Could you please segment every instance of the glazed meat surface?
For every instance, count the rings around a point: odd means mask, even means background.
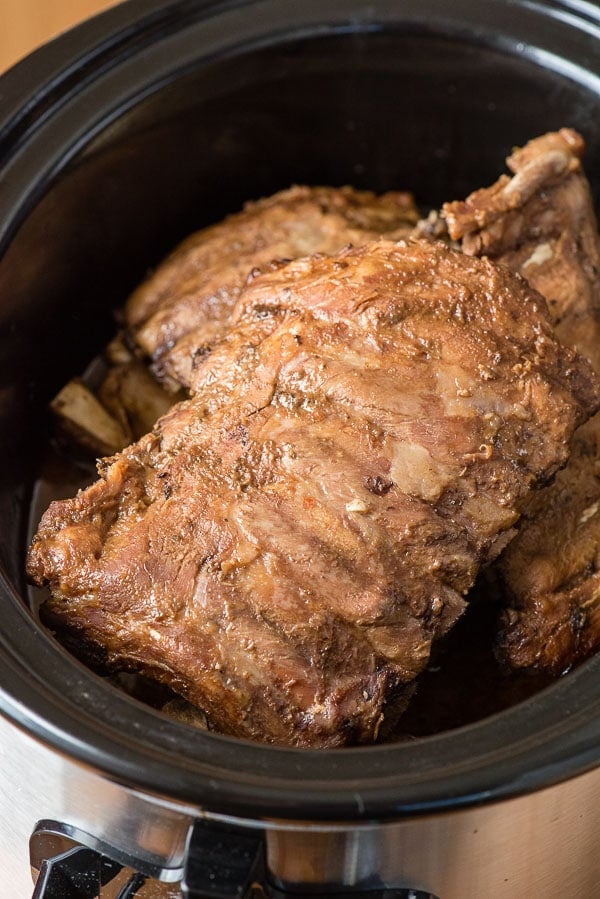
[[[328,747],[372,741],[406,703],[413,681],[428,661],[432,643],[453,626],[480,566],[492,560],[510,539],[535,486],[565,462],[572,430],[600,406],[600,386],[589,364],[554,339],[543,299],[514,274],[438,244],[380,241],[333,256],[301,259],[255,278],[240,296],[227,335],[194,370],[194,397],[174,407],[147,437],[99,465],[100,480],[72,499],[51,504],[29,551],[28,572],[35,584],[49,584],[52,595],[43,608],[45,621],[103,652],[111,665],[143,672],[166,683],[208,714],[211,725],[225,733],[283,744]]]
[[[389,192],[380,196],[348,187],[341,188],[296,186],[259,201],[248,203],[242,212],[228,216],[224,221],[191,235],[130,298],[125,313],[131,340],[152,360],[154,372],[172,389],[189,388],[193,365],[222,335],[236,300],[248,276],[254,269],[267,267],[273,260],[291,260],[318,252],[335,254],[348,244],[359,245],[386,233],[396,239],[409,235],[418,218],[412,197],[404,192]]]
[[[461,241],[464,252],[491,257],[522,273],[546,298],[560,339],[585,354],[600,373],[600,242],[587,180],[582,170],[583,140],[567,128],[532,141],[507,159],[514,177],[503,176],[493,187],[477,191],[464,202],[447,204],[444,211],[451,237]],[[568,465],[551,485],[536,495],[519,533],[497,565],[507,597],[507,609],[502,622],[498,651],[513,667],[546,670],[560,674],[600,645],[600,414],[577,431]]]

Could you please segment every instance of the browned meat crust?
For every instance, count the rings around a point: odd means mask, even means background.
[[[532,141],[506,160],[515,177],[502,176],[492,187],[475,192],[465,202],[448,204],[443,208],[451,237],[461,240],[465,253],[485,254],[523,274],[546,298],[560,339],[587,355],[600,372],[600,243],[589,187],[580,162],[585,147],[580,136],[567,128]],[[503,618],[499,641],[499,655],[514,667],[549,670],[559,674],[593,651],[600,643],[600,416],[595,417],[577,432],[568,466],[559,474],[554,484],[539,493],[527,514],[528,519],[499,562],[498,569],[508,597],[508,608]]]
[[[298,746],[331,746],[375,740],[387,712],[393,717],[428,659],[432,642],[447,631],[459,615],[480,565],[494,558],[507,541],[533,487],[565,461],[571,432],[600,405],[600,386],[588,363],[554,339],[543,299],[515,275],[437,244],[378,242],[334,256],[303,259],[256,278],[241,295],[228,334],[194,372],[195,396],[171,410],[148,436],[100,465],[101,480],[72,499],[51,504],[29,551],[28,571],[35,584],[49,583],[53,596],[45,605],[46,620],[103,649],[110,663],[151,674],[206,710],[213,724],[225,733]]]
[[[531,141],[508,157],[507,164],[514,176],[503,175],[493,186],[475,192],[466,201],[444,204],[443,211],[451,238],[461,241],[462,251],[472,255],[485,255],[508,266],[525,277],[547,300],[558,337],[590,358],[596,369],[600,371],[600,254],[598,232],[589,186],[581,165],[584,148],[583,138],[571,129],[562,129]]]
[[[243,211],[227,217],[224,221],[191,235],[130,298],[126,308],[126,318],[132,340],[152,359],[155,373],[174,389],[189,386],[192,366],[221,336],[236,300],[252,269],[267,267],[273,260],[290,260],[318,252],[335,253],[348,244],[358,245],[387,233],[396,239],[408,236],[418,217],[411,195],[403,192],[391,192],[378,196],[368,191],[357,191],[349,187],[340,188],[295,186],[265,199],[246,204]]]
[[[594,651],[600,642],[600,417],[596,416],[577,432],[570,461],[566,469],[558,473],[555,484],[541,491],[528,513],[528,519],[521,532],[502,558],[499,568],[508,596],[507,610],[502,617],[498,641],[498,655],[513,667],[562,673]]]

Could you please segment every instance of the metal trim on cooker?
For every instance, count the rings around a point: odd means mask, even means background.
[[[12,586],[0,578],[4,621],[0,638],[0,707],[4,714],[39,740],[122,783],[227,815],[322,820],[380,820],[443,810],[518,795],[582,773],[600,762],[600,655],[570,674],[568,678],[516,707],[470,726],[408,744],[328,751],[282,749],[205,733],[171,721],[113,689],[74,660],[32,620]],[[199,61],[265,43],[340,31],[398,26],[399,10],[391,0],[369,4],[367,17],[361,2],[332,0],[294,5],[264,0],[244,14],[247,3],[161,2],[157,0],[129,0],[43,48],[0,80],[5,112],[0,124],[0,154],[12,176],[0,193],[4,245],[65,160],[127,107]],[[457,18],[469,22],[468,35],[503,50],[565,63],[559,70],[588,84],[600,74],[597,37],[600,32],[600,9],[584,2],[493,2],[478,5],[459,0],[451,8],[441,0],[409,2],[401,10],[403,26],[431,31],[446,25],[458,33]],[[65,142],[53,145],[46,137],[63,121],[74,125]],[[125,71],[127,76],[117,94],[102,90]],[[87,97],[102,97],[100,109],[85,114]],[[181,40],[180,54],[173,57],[173,41]],[[148,58],[157,63],[149,82]],[[17,163],[28,160],[20,175]]]

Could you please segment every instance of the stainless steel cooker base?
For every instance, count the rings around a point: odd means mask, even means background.
[[[600,854],[589,834],[600,833],[600,772],[595,770],[557,786],[501,803],[388,824],[372,822],[353,827],[341,822],[319,823],[205,817],[202,810],[118,785],[46,747],[0,718],[1,776],[0,819],[11,824],[0,829],[0,858],[2,862],[1,899],[23,899],[32,895],[33,883],[30,868],[31,837],[40,821],[67,824],[75,841],[101,852],[164,883],[160,896],[179,898],[189,829],[198,818],[244,828],[249,834],[265,830],[269,871],[273,881],[291,891],[336,891],[386,885],[422,890],[446,899],[526,897],[533,899],[590,899],[600,893]]]

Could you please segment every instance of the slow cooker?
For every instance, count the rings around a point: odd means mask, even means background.
[[[523,703],[469,725],[414,741],[338,751],[302,751],[255,744],[193,729],[139,703],[78,663],[37,622],[28,607],[23,567],[33,489],[49,434],[47,402],[70,376],[81,371],[112,334],[114,312],[147,270],[186,233],[290,183],[348,183],[377,190],[408,188],[428,207],[494,180],[510,147],[563,124],[579,129],[587,141],[586,167],[597,199],[600,193],[600,7],[583,0],[302,0],[130,0],[53,41],[0,78],[0,803],[0,896],[6,899],[145,896],[228,897],[339,894],[447,899],[518,896],[570,899],[600,895],[600,656],[592,659]]]

